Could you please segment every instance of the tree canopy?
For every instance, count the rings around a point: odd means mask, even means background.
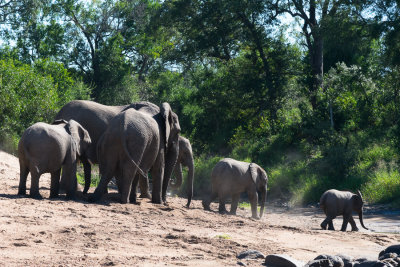
[[[271,171],[272,193],[289,192],[294,196],[301,195],[303,200],[316,199],[309,192],[320,192],[330,186],[352,189],[362,188],[366,192],[372,192],[380,177],[386,175],[391,182],[398,176],[400,97],[400,44],[399,12],[398,1],[284,0],[229,1],[223,0],[98,0],[94,1],[72,0],[22,1],[0,0],[0,83],[0,98],[5,104],[0,110],[1,134],[17,139],[25,127],[36,120],[50,120],[55,111],[71,99],[89,99],[109,105],[120,105],[142,100],[158,103],[168,101],[179,116],[183,134],[191,140],[195,152],[200,159],[216,161],[212,156],[230,156],[245,160],[256,161]],[[393,193],[393,198],[400,195],[400,189]]]

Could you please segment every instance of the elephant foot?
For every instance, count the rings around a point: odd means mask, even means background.
[[[227,214],[232,215],[236,215],[236,211],[231,211]]]
[[[20,195],[25,196],[26,194],[26,189],[19,189],[18,191],[18,195]]]
[[[76,198],[75,194],[71,195],[66,195],[66,199],[69,200],[75,200]]]
[[[219,210],[219,214],[230,214],[226,211],[228,210]]]
[[[54,194],[50,194],[49,198],[51,199],[58,198],[59,197],[58,193],[52,193]]]
[[[251,218],[256,220],[260,220],[260,217],[256,215],[257,216],[252,216]]]
[[[321,223],[320,225],[322,230],[326,230],[327,224]]]
[[[157,199],[153,197],[151,202],[154,204],[162,204],[162,203],[161,199]]]
[[[149,192],[145,193],[141,193],[139,197],[140,198],[146,198],[151,199],[151,196]]]
[[[360,230],[356,227],[357,228],[352,229],[352,231],[358,231]]]
[[[89,196],[87,200],[89,201],[87,202],[93,203],[98,201],[100,199],[98,197],[93,194]]]
[[[204,200],[202,201],[202,205],[204,209],[204,210],[211,211],[209,203],[208,203]]]
[[[30,197],[37,200],[41,200],[44,198],[40,195],[42,194],[36,193],[38,194],[33,194],[29,195],[32,196]]]

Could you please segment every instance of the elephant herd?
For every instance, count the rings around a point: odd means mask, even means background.
[[[18,145],[18,154],[20,166],[20,178],[18,195],[26,195],[27,175],[31,173],[30,197],[41,198],[39,191],[39,178],[42,173],[51,173],[50,198],[58,197],[60,190],[65,191],[67,198],[74,198],[77,187],[76,173],[78,159],[83,163],[85,182],[83,193],[87,194],[91,180],[91,164],[99,164],[100,181],[94,192],[87,199],[91,202],[98,201],[107,190],[108,183],[114,176],[122,203],[136,203],[136,191],[139,184],[142,197],[151,197],[152,202],[157,204],[166,203],[167,190],[173,171],[177,180],[170,185],[176,189],[182,185],[182,165],[188,167],[187,194],[187,207],[189,207],[193,196],[194,168],[193,152],[189,140],[179,135],[181,130],[178,116],[173,111],[168,103],[163,103],[159,106],[149,102],[139,102],[121,106],[107,106],[92,101],[76,100],[68,103],[60,109],[52,124],[39,122],[27,128],[23,134]],[[210,202],[219,197],[219,213],[226,213],[225,203],[228,198],[232,198],[230,213],[235,215],[241,192],[247,192],[253,218],[262,218],[266,201],[268,177],[265,171],[259,165],[226,158],[218,162],[212,171],[211,178],[212,193],[201,202],[205,210],[210,210]],[[327,217],[321,224],[322,229],[333,229],[332,220],[339,215],[343,215],[342,232],[349,222],[353,230],[358,230],[351,215],[354,210],[359,213],[361,224],[365,229],[362,219],[362,198],[360,193],[356,194],[334,190],[329,190],[322,195],[320,203]],[[261,206],[259,216],[256,212],[260,193]],[[151,196],[149,185],[149,172],[152,180]]]

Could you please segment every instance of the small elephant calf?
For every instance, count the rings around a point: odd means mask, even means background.
[[[68,121],[58,120],[51,125],[43,122],[36,123],[26,129],[19,142],[18,149],[18,153],[20,168],[20,177],[18,195],[26,195],[26,183],[29,172],[31,173],[31,181],[30,196],[38,199],[42,198],[39,192],[39,179],[42,173],[51,173],[51,177],[50,198],[58,197],[60,176],[61,168],[63,168],[62,174],[63,178],[67,181],[66,190],[68,198],[73,198],[76,190],[77,183],[76,176],[77,158],[86,152],[91,143],[90,137],[87,131],[77,122],[73,120]]]
[[[211,175],[212,191],[211,196],[203,201],[203,206],[205,210],[210,210],[210,204],[217,196],[219,199],[219,213],[226,213],[225,204],[226,199],[231,196],[232,200],[230,214],[236,214],[237,205],[239,201],[240,193],[247,192],[250,201],[252,213],[252,217],[257,219],[262,217],[267,193],[267,187],[268,177],[265,171],[258,164],[238,161],[230,158],[225,158],[218,162],[214,168]],[[258,195],[257,191],[261,193],[261,200],[260,217],[257,216],[257,209]]]
[[[343,215],[343,222],[342,226],[341,231],[346,231],[347,225],[350,222],[353,231],[359,231],[352,216],[353,211],[357,212],[359,215],[360,222],[363,228],[368,229],[364,226],[363,219],[363,201],[361,193],[359,191],[355,194],[351,192],[345,191],[340,191],[332,189],[323,193],[320,199],[320,206],[323,210],[327,217],[321,224],[322,229],[326,230],[327,225],[329,225],[328,230],[335,230],[333,224],[332,220],[338,216]]]

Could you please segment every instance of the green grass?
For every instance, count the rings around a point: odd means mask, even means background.
[[[229,235],[227,234],[218,234],[220,235],[216,235],[215,238],[228,240],[233,238]]]
[[[98,171],[98,167],[92,165],[91,180],[90,188],[91,187],[97,187],[100,181],[100,176]],[[85,185],[84,174],[82,166],[79,166],[77,172],[77,177],[78,183],[84,186]]]

